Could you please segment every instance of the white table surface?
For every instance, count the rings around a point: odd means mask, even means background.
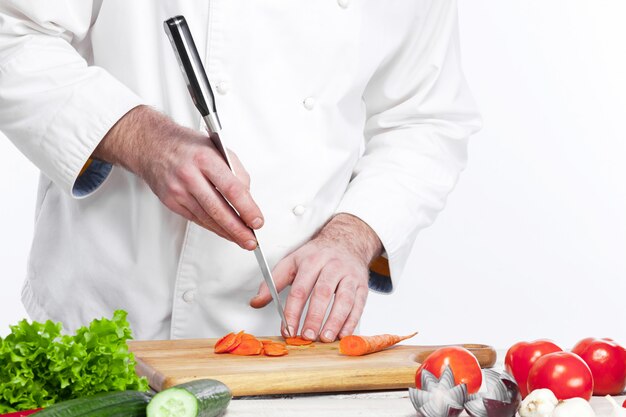
[[[404,417],[415,416],[415,411],[408,396],[408,390],[393,391],[331,394],[323,395],[312,394],[284,396],[252,397],[234,399],[228,407],[225,417],[301,417],[310,416],[323,417],[327,416],[354,417],[360,416],[375,417],[379,416],[392,417]],[[611,415],[612,408],[607,400],[603,397],[592,397],[591,404],[598,417],[607,417]],[[501,370],[505,351],[498,350],[498,361],[494,369]],[[615,397],[620,405],[626,398],[626,395]],[[464,411],[460,416],[468,416]]]

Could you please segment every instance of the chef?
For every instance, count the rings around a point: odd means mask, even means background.
[[[396,289],[418,231],[432,223],[466,163],[467,138],[479,128],[480,120],[460,69],[456,0],[320,0],[310,1],[174,0],[170,1],[4,0],[0,4],[0,130],[41,170],[33,242],[21,298],[32,319],[62,321],[69,331],[120,308],[127,310],[136,339],[159,339],[219,336],[239,328],[255,334],[275,334],[282,328],[271,299],[251,250],[261,243],[280,291],[291,332],[326,342],[353,333],[361,317],[369,290],[388,293]],[[220,135],[228,145],[237,175],[232,174],[207,136],[200,116],[194,107],[161,23],[174,15],[185,15],[215,92],[223,131]],[[368,264],[382,253],[389,261],[391,277],[369,278]]]

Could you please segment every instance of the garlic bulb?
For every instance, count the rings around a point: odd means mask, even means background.
[[[605,398],[611,403],[613,407],[613,411],[612,412],[611,417],[626,417],[626,408],[620,406],[615,400],[612,396],[608,395]]]
[[[552,391],[548,389],[536,389],[529,394],[522,402],[519,411],[520,417],[551,417],[554,410],[558,404],[558,400]]]
[[[582,398],[576,398],[578,397],[560,401],[557,405],[552,414],[552,417],[595,417],[595,413],[588,401]]]

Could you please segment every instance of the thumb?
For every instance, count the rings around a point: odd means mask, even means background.
[[[278,262],[272,272],[274,282],[279,293],[289,285],[290,285],[296,275],[297,269],[294,257],[290,255]],[[257,295],[250,300],[250,306],[254,308],[262,308],[272,301],[271,295],[267,285],[264,281],[260,286]]]

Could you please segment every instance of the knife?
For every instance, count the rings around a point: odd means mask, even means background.
[[[187,23],[184,17],[179,15],[164,21],[164,29],[171,43],[193,102],[203,118],[211,140],[218,150],[232,172],[236,175],[225,146],[219,135],[221,124],[217,112],[213,93],[203,65],[198,53]],[[291,337],[284,312],[272,275],[265,256],[257,239],[257,246],[254,252],[256,259],[277,309],[286,333]],[[256,236],[255,232],[251,229],[252,233]]]

